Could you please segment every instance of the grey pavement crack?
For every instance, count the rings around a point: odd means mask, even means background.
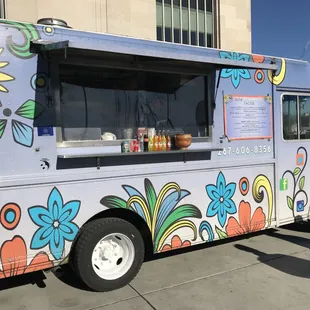
[[[153,310],[157,310],[142,294],[130,284],[128,285],[141,297],[144,301],[148,303],[148,304]]]

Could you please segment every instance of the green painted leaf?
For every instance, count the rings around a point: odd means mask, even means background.
[[[288,206],[292,211],[293,207],[293,201],[291,197],[287,196],[287,204]]]
[[[185,218],[202,218],[202,216],[201,212],[196,206],[188,204],[184,205],[182,205],[173,210],[167,217],[158,231],[155,235],[155,242],[157,242],[158,243],[161,237],[168,228],[178,221]]]
[[[41,115],[44,110],[44,107],[40,104],[36,102],[33,100],[28,100],[23,104],[21,105],[15,113],[20,116],[25,118],[34,120],[35,119],[40,115]]]
[[[145,182],[145,191],[148,204],[150,212],[151,219],[153,218],[156,201],[157,199],[155,190],[150,180],[146,178],[144,184]]]
[[[8,120],[0,120],[0,139],[2,137],[6,127],[7,121]]]
[[[300,179],[299,184],[299,189],[302,190],[303,190],[305,182],[305,176],[304,176]]]
[[[125,200],[119,197],[110,195],[112,196],[107,196],[103,197],[100,201],[101,204],[109,208],[122,208],[126,209],[126,206],[127,204]]]
[[[215,227],[216,233],[218,234],[219,238],[220,239],[224,239],[228,238],[228,236],[226,232],[224,231],[223,231],[216,226]]]
[[[60,265],[64,265],[68,263],[69,261],[69,255],[68,255],[58,264]]]
[[[302,170],[298,167],[296,167],[293,172],[293,173],[296,177],[301,171]]]

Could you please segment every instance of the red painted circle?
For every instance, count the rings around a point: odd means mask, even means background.
[[[265,78],[265,72],[264,74],[263,70],[259,69],[255,71],[254,77],[255,81],[260,84],[264,82]]]
[[[239,184],[239,189],[242,195],[245,196],[248,194],[249,190],[249,180],[245,177],[244,177],[240,179]]]
[[[11,230],[15,229],[18,225],[21,217],[21,210],[19,206],[17,204],[13,203],[9,203],[4,206],[3,207],[0,212],[0,221],[3,227],[9,230]],[[13,219],[11,222],[8,218],[8,214],[9,214],[12,213],[14,218]]]

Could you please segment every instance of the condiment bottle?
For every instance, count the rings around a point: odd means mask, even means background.
[[[158,151],[162,151],[162,136],[160,131],[158,131]]]
[[[134,152],[139,152],[139,142],[137,136],[134,141]]]
[[[139,152],[144,152],[144,141],[143,136],[144,135],[140,134],[139,138],[138,142],[139,140]]]
[[[167,151],[170,151],[171,149],[171,137],[168,135],[166,139],[166,147]]]
[[[148,152],[149,151],[148,146],[148,135],[147,132],[144,136],[144,152]]]

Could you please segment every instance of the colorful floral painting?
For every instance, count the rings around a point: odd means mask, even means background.
[[[171,241],[171,244],[165,244],[162,249],[161,252],[165,252],[167,251],[174,250],[191,246],[191,242],[188,240],[186,240],[182,242],[181,238],[177,235],[173,236],[173,237]]]
[[[215,231],[220,239],[224,239],[226,238],[253,232],[258,231],[270,226],[271,224],[273,212],[273,195],[271,182],[266,175],[258,174],[253,181],[252,190],[251,194],[255,202],[260,204],[266,197],[268,209],[268,215],[267,218],[261,206],[258,206],[251,217],[251,204],[243,200],[239,203],[238,213],[237,210],[235,216],[230,216],[227,222],[227,224],[224,231],[215,224]],[[239,181],[239,190],[241,195],[247,196],[250,191],[250,183],[248,177],[242,177]]]
[[[10,107],[4,107],[1,103],[0,107],[0,111],[2,110],[3,115],[6,119],[0,119],[0,139],[5,132],[7,125],[8,119],[11,119],[11,123],[12,131],[13,138],[16,143],[26,147],[32,147],[34,138],[33,128],[33,124],[29,125],[18,119],[12,118],[12,111]],[[44,109],[42,105],[35,101],[30,99],[25,102],[15,111],[15,115],[19,118],[27,119],[33,121],[43,113]]]
[[[304,189],[305,184],[306,180],[306,176],[303,174],[307,164],[307,150],[303,147],[299,147],[296,154],[296,167],[292,170],[286,170],[283,174],[280,180],[280,191],[287,191],[291,194],[287,194],[286,198],[287,206],[292,212],[294,219],[297,213],[295,212],[300,212],[304,210],[308,203],[308,196]],[[302,203],[302,209],[300,206]],[[291,178],[286,178],[289,176]]]
[[[163,246],[165,241],[172,233],[181,228],[189,227],[194,233],[193,242],[197,237],[197,233],[195,224],[186,218],[202,218],[201,212],[196,206],[189,204],[178,205],[180,201],[191,194],[189,191],[180,188],[180,187],[177,183],[171,182],[165,184],[158,194],[156,193],[153,185],[150,180],[146,178],[144,182],[145,193],[145,197],[136,189],[128,185],[122,185],[123,188],[129,196],[128,201],[116,196],[106,196],[101,199],[100,203],[109,208],[122,208],[131,210],[137,213],[146,221],[151,233],[155,252],[160,251]]]
[[[233,217],[229,217],[226,228],[226,233],[228,237],[231,237],[258,231],[262,230],[265,226],[266,222],[266,217],[261,207],[256,208],[256,209],[251,217],[251,206],[249,202],[242,200],[239,205],[238,214],[239,221]]]
[[[28,209],[28,212],[32,220],[40,228],[35,232],[30,245],[31,249],[41,249],[48,245],[51,253],[57,261],[63,256],[66,241],[72,242],[78,232],[79,228],[73,221],[79,212],[81,202],[77,200],[72,200],[64,204],[63,198],[58,189],[54,187],[49,196],[47,202],[47,209],[43,206],[35,206]]]
[[[233,88],[238,88],[242,79],[251,79],[251,76],[249,70],[244,68],[239,68],[237,69],[233,68],[230,68],[226,69],[222,69],[221,73],[221,77],[224,78],[230,78],[233,86],[235,87]],[[235,52],[229,52],[221,51],[220,53],[220,57],[226,59],[237,61],[250,61],[250,55],[246,54],[242,54]]]
[[[43,252],[37,253],[27,266],[27,248],[25,243],[22,237],[18,236],[14,236],[12,240],[5,241],[2,245],[0,251],[0,258],[1,264],[0,275],[0,279],[14,276],[45,269],[51,268],[53,267],[53,263],[49,258],[47,254]]]
[[[221,171],[217,178],[216,185],[210,184],[206,186],[206,191],[208,195],[211,200],[211,202],[208,206],[206,215],[209,217],[217,216],[219,222],[222,227],[225,225],[227,218],[227,214],[233,214],[237,212],[235,204],[232,198],[233,198],[236,188],[236,183],[232,183],[226,184],[225,176]]]
[[[1,71],[0,72],[0,83],[7,82],[15,80],[16,79],[12,76],[8,74]],[[7,67],[9,64],[9,62],[7,61],[0,61],[0,67],[1,69]],[[8,93],[9,91],[4,85],[0,84],[0,92]],[[4,49],[2,48],[0,48],[0,58]]]
[[[8,36],[6,40],[6,44],[7,48],[12,55],[21,59],[28,59],[33,57],[37,55],[30,52],[30,42],[33,40],[38,40],[40,39],[40,35],[35,25],[26,23],[16,22],[8,20],[1,20],[1,23],[13,28],[17,29],[16,33],[17,37],[18,35],[22,35],[23,39],[23,44],[15,43],[12,36]]]

